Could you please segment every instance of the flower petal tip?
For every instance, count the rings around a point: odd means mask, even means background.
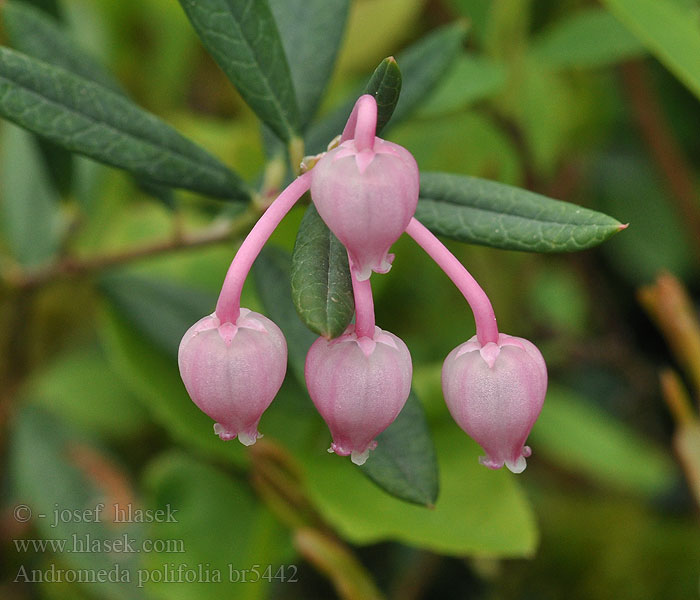
[[[350,457],[351,455],[351,461],[355,464],[359,466],[363,465],[366,461],[369,455],[370,449],[369,447],[362,452],[352,451]]]
[[[521,455],[517,459],[516,461],[512,461],[508,460],[504,462],[506,466],[512,473],[517,474],[522,473],[525,469],[527,465],[526,461],[525,456]]]

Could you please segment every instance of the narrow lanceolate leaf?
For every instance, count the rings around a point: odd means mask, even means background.
[[[404,83],[399,101],[394,114],[392,123],[395,124],[410,116],[423,100],[427,98],[447,73],[451,64],[460,52],[468,27],[461,21],[441,28],[411,46],[398,56],[398,62],[403,74]]]
[[[9,1],[0,5],[0,13],[12,47],[25,54],[54,65],[61,67],[70,72],[100,84],[116,92],[123,93],[120,84],[97,62],[86,52],[76,44],[61,25],[54,19],[49,17],[45,12],[23,2]]]
[[[312,343],[316,340],[316,336],[304,326],[298,317],[292,300],[290,279],[291,259],[288,253],[279,248],[266,247],[260,254],[253,267],[252,273],[259,296],[262,301],[267,316],[277,324],[284,334],[287,341],[290,365],[298,381],[304,385],[304,368],[306,355]]]
[[[436,233],[461,241],[504,249],[540,252],[567,252],[581,250],[595,246],[626,227],[607,215],[569,203],[555,200],[515,187],[474,177],[437,173],[421,173],[420,200],[415,217]]]
[[[179,0],[182,6],[204,45],[242,96],[259,117],[283,140],[288,142],[299,133],[299,114],[289,66],[276,24],[266,0]]]
[[[682,8],[677,1],[669,0],[603,0],[603,4],[630,29],[663,64],[700,99],[700,29],[697,12]]]
[[[68,149],[165,185],[184,188],[219,197],[246,200],[251,196],[244,182],[217,159],[195,144],[182,136],[171,127],[122,96],[98,84],[41,61],[6,48],[0,48],[0,115]]]
[[[371,454],[370,458],[360,469],[379,486],[389,493],[405,501],[430,506],[436,502],[439,490],[439,479],[438,466],[435,449],[422,406],[414,392],[412,391],[403,409],[392,425],[377,437],[377,447]]]
[[[121,87],[113,77],[87,53],[74,42],[60,22],[45,11],[24,2],[10,1],[0,5],[0,15],[11,46],[27,55],[63,68],[70,72],[96,82],[118,93],[122,93]],[[38,137],[38,145],[56,187],[63,193],[68,193],[72,186],[73,156],[68,150],[44,138]]]
[[[447,72],[452,62],[459,53],[466,30],[464,24],[460,22],[439,29],[418,41],[399,54],[393,66],[389,64],[392,59],[385,59],[378,67],[364,91],[360,89],[342,106],[331,113],[312,127],[306,137],[307,153],[313,154],[325,150],[328,143],[341,132],[358,96],[364,93],[373,93],[372,86],[381,84],[382,94],[382,127],[386,126],[386,121],[391,116],[393,125],[410,116],[422,101],[430,94]],[[379,91],[374,96],[379,98]],[[397,98],[399,91],[402,97]]]
[[[341,335],[351,321],[354,311],[354,300],[346,250],[325,224],[312,204],[307,210],[299,228],[292,257],[291,280],[292,299],[301,319],[311,330],[327,338],[333,338]]]
[[[377,102],[377,120],[376,133],[378,135],[391,118],[399,99],[402,86],[402,80],[401,71],[396,61],[393,57],[388,57],[381,62],[372,75],[365,89],[364,93],[373,95]]]
[[[316,112],[326,85],[332,73],[336,57],[341,43],[349,9],[350,0],[268,0],[270,8],[275,19],[286,55],[289,59],[289,65],[296,95],[302,126],[306,125]]]

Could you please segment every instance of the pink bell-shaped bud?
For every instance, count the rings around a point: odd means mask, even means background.
[[[348,251],[352,268],[359,280],[367,280],[372,272],[385,273],[389,271],[394,256],[387,253],[390,247],[404,232],[415,212],[419,193],[419,172],[415,159],[404,147],[372,136],[372,144],[362,148],[356,139],[349,139],[324,155],[312,170],[311,197],[320,216]]]
[[[278,392],[285,377],[287,361],[287,348],[285,338],[276,324],[261,314],[242,308],[235,324],[229,322],[221,323],[215,313],[201,319],[186,332],[179,347],[178,361],[182,379],[191,398],[202,411],[215,420],[214,431],[223,440],[230,440],[238,436],[239,441],[245,445],[252,445],[260,435],[257,429],[259,420]]]
[[[329,451],[344,456],[350,455],[353,462],[361,466],[366,460],[370,451],[376,447],[375,437],[390,425],[401,411],[410,393],[412,366],[409,350],[401,339],[376,327],[372,338],[366,336],[358,338],[352,325],[347,332],[331,341],[321,337],[311,346],[306,359],[305,376],[310,396],[331,431],[333,442]]]
[[[521,473],[526,467],[526,459],[531,453],[530,448],[524,444],[542,408],[547,386],[547,373],[544,359],[534,344],[522,338],[499,334],[497,343],[489,342],[482,346],[475,336],[452,351],[445,360],[442,372],[442,383],[444,396],[451,415],[462,429],[481,445],[487,456],[479,458],[482,465],[495,469],[502,467],[504,463],[514,473]]]

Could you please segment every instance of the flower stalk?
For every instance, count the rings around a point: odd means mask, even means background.
[[[248,274],[255,260],[265,244],[283,218],[310,187],[310,173],[305,173],[297,178],[281,193],[260,218],[241,245],[228,270],[216,306],[216,315],[222,323],[235,323],[240,313],[240,302],[243,285]]]
[[[482,346],[490,342],[497,343],[499,335],[495,314],[488,296],[468,271],[433,233],[413,217],[405,232],[432,258],[451,280],[463,295],[473,312],[476,326],[477,339]]]

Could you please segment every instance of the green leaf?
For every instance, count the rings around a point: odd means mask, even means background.
[[[37,266],[50,260],[58,249],[60,241],[60,225],[58,207],[58,198],[52,186],[34,138],[23,130],[4,122],[0,131],[0,228],[14,257],[24,266]]]
[[[47,16],[44,12],[22,2],[12,1],[0,7],[11,43],[18,50],[32,57],[64,69],[76,75],[97,83],[116,93],[126,96],[122,87],[112,75],[87,52],[74,41],[67,30],[54,19]],[[72,161],[70,153],[64,148],[43,138],[39,138],[41,148],[52,176],[62,192],[67,193],[71,188]],[[173,190],[142,178],[137,179],[137,184],[144,192],[157,198],[170,208],[174,206]]]
[[[216,304],[216,298],[211,294],[183,286],[172,282],[124,273],[117,273],[104,276],[100,279],[100,288],[111,303],[133,326],[164,352],[175,358],[183,335],[196,321],[212,313]]]
[[[300,119],[292,79],[282,43],[273,15],[265,0],[179,0],[182,6],[204,45],[245,100],[261,119],[283,140],[287,142],[298,135]]]
[[[505,67],[499,63],[484,57],[468,54],[464,54],[456,60],[436,89],[420,107],[418,113],[420,117],[428,117],[437,116],[458,111],[469,105],[492,97],[500,93],[505,87],[507,79],[507,73]]]
[[[206,151],[182,136],[169,126],[123,97],[99,85],[61,69],[6,48],[0,48],[0,115],[68,149],[166,185],[185,188],[220,197],[247,200],[250,196],[247,188],[239,177]]]
[[[23,2],[11,0],[0,6],[0,12],[12,46],[21,52],[35,58],[60,67],[74,74],[95,82],[117,93],[123,93],[121,85],[91,55],[76,44],[65,29],[56,20],[51,18],[42,11]]]
[[[123,93],[121,86],[103,67],[73,41],[67,31],[55,18],[51,18],[47,13],[23,2],[9,1],[0,6],[0,11],[11,45],[22,53],[65,69],[70,72],[101,84],[118,93]],[[39,145],[51,175],[57,187],[62,193],[67,194],[72,186],[72,156],[68,150],[44,138],[38,138]]]
[[[349,10],[349,0],[268,0],[269,5],[275,19],[288,60],[299,109],[303,128],[315,114],[326,86],[331,76],[342,38]]]
[[[436,453],[423,408],[414,391],[412,391],[402,411],[393,423],[377,437],[377,448],[371,452],[370,459],[359,469],[384,490],[402,500],[432,507],[437,500],[439,488],[439,477]]]
[[[417,107],[428,97],[447,73],[449,68],[459,53],[467,31],[466,21],[458,21],[432,32],[402,52],[397,59],[403,75],[403,84],[400,98],[393,116],[392,124],[396,124],[410,116]]]
[[[392,116],[392,126],[411,115],[414,109],[427,97],[447,71],[454,58],[458,55],[466,31],[463,21],[437,29],[412,45],[398,55],[396,61],[398,68],[390,64],[390,58],[383,61],[373,75],[365,91],[372,94],[370,85],[382,85],[382,104],[386,106],[382,120],[386,124],[387,115]],[[328,144],[336,135],[340,134],[356,100],[364,91],[358,89],[346,103],[334,111],[310,129],[306,137],[307,152],[312,154],[325,150]],[[401,96],[397,101],[396,97],[400,90]]]
[[[478,464],[480,449],[451,421],[434,431],[440,470],[440,496],[434,509],[409,504],[388,495],[371,483],[349,461],[326,453],[320,447],[301,457],[311,498],[326,520],[349,542],[362,545],[392,540],[441,554],[463,557],[469,555],[492,557],[531,556],[537,543],[537,532],[531,508],[516,482],[516,477],[505,471],[494,472]],[[371,454],[368,463],[374,458]]]
[[[274,577],[263,577],[269,564],[272,576],[277,572],[282,560],[290,555],[291,551],[288,534],[256,498],[246,484],[207,464],[180,452],[171,452],[159,457],[147,466],[144,478],[148,503],[153,511],[169,506],[176,511],[173,522],[154,522],[149,528],[149,537],[166,545],[177,541],[183,549],[176,554],[149,554],[145,556],[146,576],[151,575],[145,587],[149,597],[184,600],[218,600],[225,597],[246,600],[270,598],[271,583],[275,581]],[[161,577],[164,562],[175,561],[175,570],[181,564],[188,565],[188,569],[196,569],[201,564],[208,575],[186,582]],[[245,584],[238,573],[244,569],[249,569]],[[257,567],[258,578],[252,570]]]
[[[420,196],[416,218],[434,232],[464,242],[479,244],[503,249],[539,252],[568,252],[581,250],[598,245],[625,227],[611,217],[573,204],[550,199],[532,192],[492,181],[472,177],[438,173],[422,173]]]
[[[684,9],[674,0],[603,0],[603,4],[642,41],[652,54],[659,60],[700,99],[700,28],[696,11]]]
[[[644,54],[644,47],[637,38],[633,35],[612,15],[604,9],[592,8],[577,12],[559,21],[532,41],[531,52],[545,66],[556,69],[573,67],[584,68],[603,67]]]
[[[120,572],[128,575],[128,582],[109,580],[89,582],[82,584],[96,596],[110,600],[137,600],[144,597],[136,585],[140,554],[136,552],[113,552],[80,551],[79,542],[85,547],[91,544],[116,541],[127,537],[134,550],[138,549],[143,538],[142,526],[137,523],[114,522],[114,513],[110,513],[113,504],[132,501],[128,482],[120,471],[116,471],[111,461],[64,423],[35,406],[25,406],[18,412],[13,428],[10,465],[11,483],[18,504],[30,506],[33,515],[32,522],[41,538],[52,540],[67,540],[64,551],[57,551],[47,556],[57,568],[80,570],[114,572],[116,564]],[[21,570],[16,571],[17,581],[32,581],[32,565],[37,558],[33,550],[24,555],[24,576]],[[55,520],[55,510],[69,510],[73,514],[86,515],[86,519]],[[99,502],[105,505],[99,513],[95,512]],[[115,496],[114,485],[120,488],[119,496]],[[108,485],[107,481],[118,481]]]
[[[284,334],[287,341],[290,364],[298,381],[304,386],[304,370],[306,355],[312,343],[316,340],[316,336],[303,325],[298,316],[292,298],[292,293],[290,280],[291,264],[291,259],[288,253],[280,248],[266,246],[257,258],[252,269],[252,273],[258,293],[267,314],[280,328]]]
[[[325,224],[312,204],[308,207],[299,228],[292,256],[291,277],[292,298],[300,318],[313,331],[324,337],[333,338],[342,334],[352,319],[354,312],[354,299],[348,262],[347,251]]]
[[[608,486],[618,490],[652,496],[662,494],[672,489],[677,477],[677,470],[670,455],[659,447],[611,417],[588,401],[575,393],[558,386],[550,386],[542,412],[532,431],[532,446],[535,452],[546,454],[550,460]]]
[[[373,95],[377,102],[377,120],[376,133],[379,134],[392,117],[400,96],[402,85],[402,77],[401,72],[396,61],[393,57],[388,57],[382,61],[373,73],[365,88],[364,93]]]

